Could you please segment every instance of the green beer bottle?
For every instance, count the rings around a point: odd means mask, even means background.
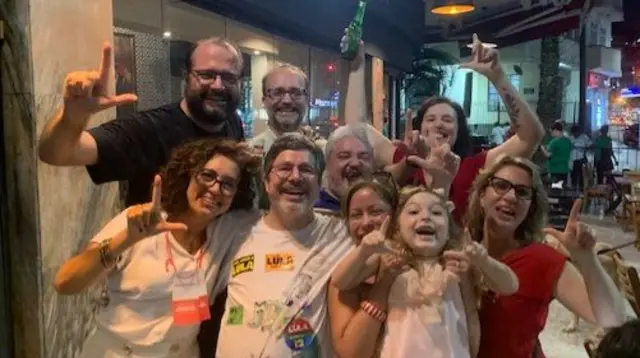
[[[359,0],[357,10],[354,18],[349,25],[346,32],[347,42],[342,44],[341,55],[344,59],[351,61],[357,56],[360,43],[362,39],[365,10],[367,4],[366,0]]]

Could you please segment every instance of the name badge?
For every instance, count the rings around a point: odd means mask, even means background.
[[[271,254],[266,254],[265,263],[265,272],[276,271],[290,271],[294,269],[294,258],[292,254],[286,253],[275,253]]]
[[[210,319],[209,301],[203,273],[199,270],[195,271],[175,272],[174,277],[172,291],[172,309],[174,324],[179,326],[194,325]]]

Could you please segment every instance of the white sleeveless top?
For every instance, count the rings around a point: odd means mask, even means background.
[[[409,289],[417,282],[418,276],[417,271],[411,270],[399,275],[391,289],[388,306],[388,313],[380,356],[382,358],[425,357],[434,358],[470,358],[469,347],[469,334],[464,306],[459,284],[453,283],[448,284],[445,290],[440,303],[429,304],[419,303],[412,303],[413,299],[408,295]]]

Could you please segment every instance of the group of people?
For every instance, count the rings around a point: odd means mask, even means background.
[[[130,181],[126,208],[93,237],[85,250],[63,263],[55,278],[55,289],[62,294],[79,294],[97,283],[106,281],[96,327],[83,346],[82,357],[417,357],[544,357],[537,336],[544,327],[550,303],[554,298],[584,319],[608,328],[620,325],[627,319],[620,294],[599,263],[594,251],[595,231],[580,221],[578,200],[564,232],[545,229],[547,195],[538,170],[528,159],[537,149],[545,133],[537,117],[504,75],[497,50],[486,47],[474,36],[472,60],[463,65],[486,76],[498,90],[508,108],[515,134],[500,146],[472,156],[465,113],[460,105],[444,97],[426,98],[400,143],[393,143],[365,121],[363,50],[353,62],[346,96],[345,125],[336,129],[321,147],[299,130],[308,107],[308,81],[304,71],[289,65],[273,68],[263,78],[263,102],[269,116],[267,133],[245,143],[237,114],[242,55],[232,43],[218,38],[200,40],[186,57],[184,98],[178,103],[129,115],[86,130],[90,117],[101,110],[137,100],[134,94],[110,95],[108,89],[111,47],[105,45],[99,71],[72,73],[65,80],[63,108],[45,127],[39,139],[40,160],[57,166],[85,166],[94,182]],[[569,258],[543,243],[545,233],[556,237],[571,254]],[[260,194],[268,204],[268,211],[255,209]]]

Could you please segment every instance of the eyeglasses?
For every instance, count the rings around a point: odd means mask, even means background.
[[[234,195],[237,188],[237,180],[231,178],[227,178],[210,169],[204,169],[197,174],[196,179],[199,184],[209,187],[213,187],[218,182],[220,189],[223,194],[229,196]]]
[[[219,77],[224,86],[232,86],[236,85],[239,81],[239,77],[235,74],[229,72],[225,72],[212,70],[192,70],[192,72],[201,85],[209,85],[216,81],[218,77]]]
[[[308,164],[302,164],[297,166],[292,164],[284,164],[272,168],[271,170],[278,178],[283,179],[289,179],[293,173],[296,168],[297,168],[299,175],[304,178],[309,180],[311,179],[315,179],[317,175],[316,170],[314,167]]]
[[[497,177],[492,177],[489,182],[489,184],[496,193],[500,195],[504,195],[513,189],[516,197],[521,200],[531,200],[533,196],[534,190],[531,186],[524,185],[518,184],[514,184],[508,180]]]
[[[299,88],[285,88],[277,87],[279,88],[266,89],[266,95],[270,98],[279,101],[283,99],[288,93],[292,100],[298,100],[302,98],[307,96],[307,90]]]

